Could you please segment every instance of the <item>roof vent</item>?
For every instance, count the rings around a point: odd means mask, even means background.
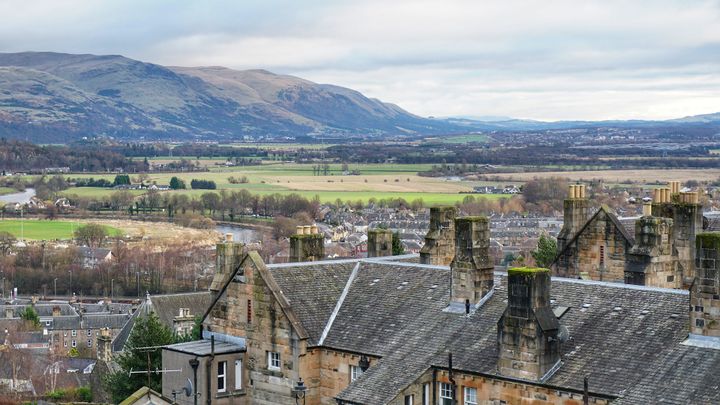
[[[591,305],[592,304],[586,303],[581,306],[584,308],[589,308]]]

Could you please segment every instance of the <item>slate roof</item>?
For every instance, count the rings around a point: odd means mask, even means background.
[[[337,399],[360,404],[383,404],[390,401],[431,366],[447,367],[447,351],[453,352],[455,370],[507,379],[497,375],[497,323],[507,304],[506,274],[495,272],[496,287],[491,297],[476,311],[469,316],[443,312],[449,300],[450,268],[387,260],[363,259],[321,263],[267,266],[301,323],[316,336],[335,295],[347,284],[346,274],[359,262],[357,272],[321,346],[371,355],[381,359],[339,395]],[[547,380],[546,385],[581,391],[584,376],[589,375],[591,393],[614,397],[638,395],[632,404],[657,403],[645,400],[637,385],[643,385],[648,392],[661,392],[668,381],[676,381],[672,386],[685,385],[684,392],[667,396],[669,403],[685,403],[691,390],[700,389],[695,395],[701,402],[720,403],[720,390],[711,389],[720,385],[720,350],[701,349],[680,345],[687,335],[688,315],[688,293],[684,291],[571,279],[553,278],[551,291],[552,307],[570,307],[559,323],[568,328],[571,338],[561,346],[562,366]],[[320,285],[328,287],[329,296],[321,299],[322,291],[314,291]],[[309,286],[315,276],[323,279]],[[312,294],[311,298],[301,299],[302,294]]]
[[[212,353],[212,345],[210,340],[204,339],[206,340],[201,340],[181,343],[164,346],[163,349],[194,355],[202,356],[206,356]],[[245,351],[245,347],[234,343],[219,341],[215,341],[214,353],[218,354],[235,353]]]
[[[189,308],[192,316],[202,316],[212,303],[212,294],[208,291],[201,292],[184,293],[148,296],[131,316],[126,316],[126,322],[120,331],[113,340],[112,345],[112,350],[116,352],[122,351],[126,341],[129,337],[137,317],[154,312],[162,323],[172,329],[174,318],[179,315],[179,308]]]

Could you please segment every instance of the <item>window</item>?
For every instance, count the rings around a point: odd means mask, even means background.
[[[413,395],[406,395],[404,399],[404,405],[413,405],[413,401],[414,399]]]
[[[446,383],[440,383],[439,404],[442,405],[452,405],[453,399],[453,385]]]
[[[66,337],[67,337],[67,331],[64,331],[63,336]]]
[[[72,337],[76,337],[77,335],[77,330],[72,330],[71,333]]]
[[[250,323],[252,322],[252,302],[251,300],[247,300],[247,322]]]
[[[604,266],[605,264],[605,247],[604,245],[600,245],[599,248],[599,254],[600,266]]]
[[[242,388],[242,360],[235,360],[235,390],[241,390]]]
[[[92,336],[92,332],[91,330],[87,330],[87,336],[90,337]]]
[[[47,320],[49,321],[45,321],[45,325],[48,326],[52,325],[51,324],[51,321]]]
[[[477,392],[476,388],[465,387],[464,390],[464,405],[477,405]]]
[[[92,339],[88,339],[86,343],[87,343],[87,347],[92,347]]]
[[[354,381],[361,376],[363,372],[361,368],[358,366],[350,365],[350,382]]]
[[[227,362],[225,361],[220,361],[219,363],[218,361],[217,390],[219,392],[225,392],[226,390],[226,370]]]
[[[423,385],[422,404],[425,405],[430,405],[430,385],[431,384],[427,383]]]
[[[71,346],[74,348],[78,346],[77,345],[76,340],[73,339],[71,342]]]
[[[65,348],[67,348],[68,344],[67,345],[67,341],[64,341],[63,343]]]
[[[281,369],[280,362],[280,354],[276,352],[267,352],[267,355],[268,369],[273,370],[279,370]]]

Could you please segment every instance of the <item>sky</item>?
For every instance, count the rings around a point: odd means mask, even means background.
[[[666,119],[720,111],[720,0],[541,0],[436,0],[363,0],[355,1],[333,0],[202,0],[0,0],[0,52],[41,51],[122,55],[147,62],[179,66],[224,66],[237,69],[258,68],[351,88],[423,116],[504,116],[539,120]]]

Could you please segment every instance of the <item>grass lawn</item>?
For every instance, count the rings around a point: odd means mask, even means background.
[[[70,196],[74,195],[78,197],[94,197],[99,198],[103,197],[107,197],[120,190],[116,190],[112,188],[92,187],[74,187],[63,191],[61,194],[65,196]],[[143,190],[126,190],[136,196],[140,195],[146,192]]]
[[[4,231],[9,232],[19,239],[23,235],[25,239],[32,240],[45,240],[72,239],[74,230],[75,230],[84,223],[65,221],[35,220],[0,220],[0,231]],[[121,230],[116,228],[104,225],[109,235],[122,235]]]
[[[0,187],[0,195],[5,195],[19,192],[19,191],[13,188],[9,187]]]

